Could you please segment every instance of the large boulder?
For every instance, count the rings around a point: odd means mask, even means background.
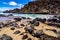
[[[34,19],[31,21],[29,21],[29,23],[35,26],[39,26],[39,21],[38,21]]]
[[[26,29],[24,30],[31,34],[35,33],[34,32],[34,29],[31,27],[27,27],[23,28]]]

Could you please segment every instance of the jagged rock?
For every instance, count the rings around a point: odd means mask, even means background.
[[[0,40],[13,40],[13,38],[12,37],[5,34],[3,34],[1,38],[0,36]]]
[[[23,35],[22,39],[24,39],[28,38],[28,35]]]
[[[13,33],[14,34],[19,34],[21,32],[18,30]]]

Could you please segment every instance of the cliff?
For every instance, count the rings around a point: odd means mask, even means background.
[[[3,12],[5,13],[7,12],[10,13],[42,13],[55,14],[59,14],[60,12],[60,1],[58,0],[42,0],[38,1],[34,1],[30,2],[23,7],[24,8],[18,9],[17,8],[13,10],[9,10]]]

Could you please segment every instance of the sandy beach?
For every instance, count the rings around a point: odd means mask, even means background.
[[[35,37],[34,38],[31,34],[27,33],[24,33],[25,31],[25,27],[30,27],[31,24],[29,24],[29,21],[33,20],[31,19],[23,19],[20,21],[16,21],[16,23],[17,23],[19,27],[14,27],[9,25],[2,28],[0,28],[0,36],[3,36],[1,35],[6,34],[12,37],[13,40],[23,40],[22,38],[24,36],[19,34],[23,33],[25,34],[23,35],[27,34],[28,36],[28,38],[24,39],[24,40],[28,40],[26,39],[31,38],[33,40],[39,40],[39,38]],[[39,21],[39,25],[34,27],[34,29],[37,29],[33,31],[35,32],[39,30],[42,30],[45,35],[46,33],[46,35],[58,38],[59,36],[55,33],[52,31],[46,29],[53,29],[57,31],[60,31],[60,28],[57,28],[53,26],[50,26],[44,23],[40,22]],[[15,31],[19,30],[21,32],[17,34],[14,34]],[[11,28],[16,28],[13,30],[11,30]],[[5,22],[9,23],[6,21],[5,21]],[[25,25],[20,25],[23,24]],[[13,24],[13,21],[12,22]]]

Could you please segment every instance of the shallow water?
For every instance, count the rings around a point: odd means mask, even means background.
[[[20,14],[14,13],[16,14],[13,13],[13,16],[17,16],[24,17],[29,17],[33,19],[37,17],[40,18],[46,18],[47,19],[53,17],[55,15],[50,15],[38,14]],[[0,13],[1,14],[3,14],[7,16],[7,15],[12,14],[12,13]]]

